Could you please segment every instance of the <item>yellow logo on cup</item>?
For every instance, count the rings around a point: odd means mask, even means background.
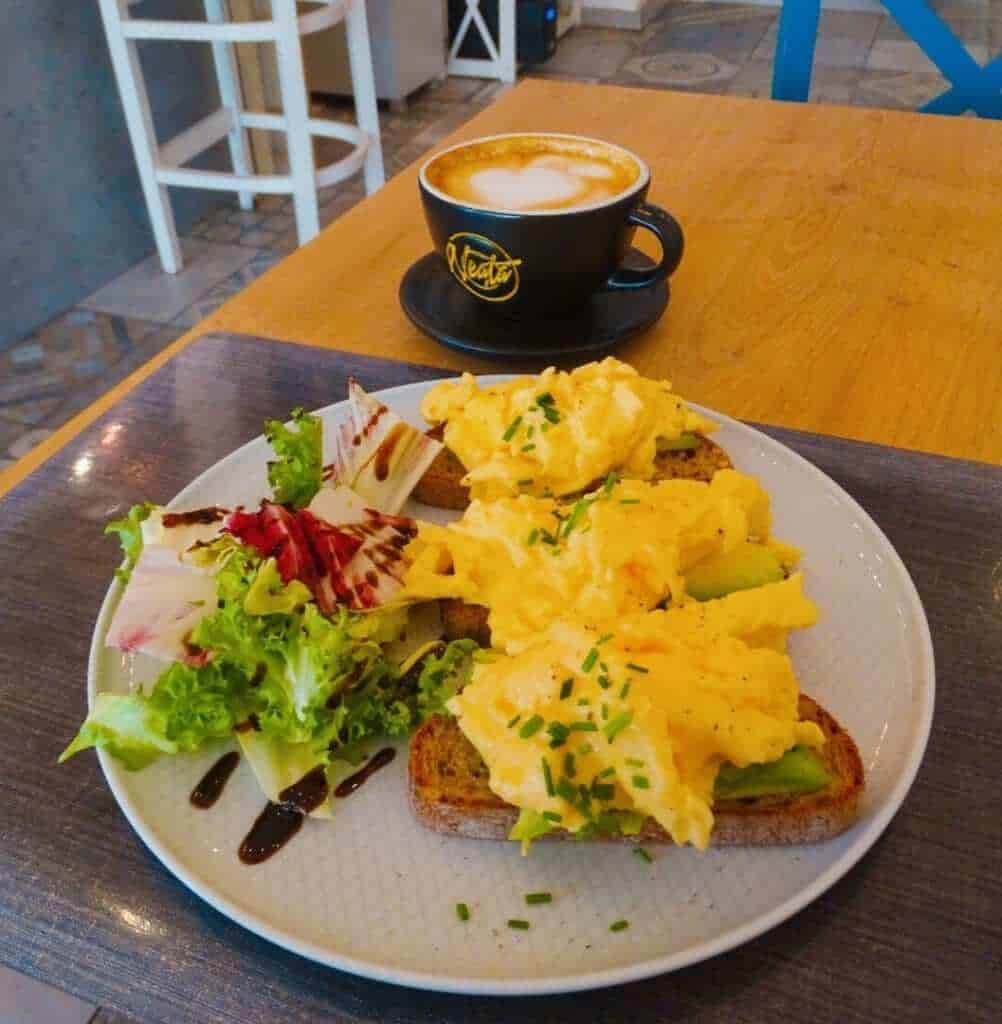
[[[484,236],[468,232],[457,232],[450,237],[446,246],[446,257],[449,268],[456,280],[472,294],[481,299],[492,302],[503,302],[514,296],[518,290],[520,281],[518,269],[523,260],[514,259],[496,242]]]

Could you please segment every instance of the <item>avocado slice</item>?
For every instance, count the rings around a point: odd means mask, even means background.
[[[828,785],[832,779],[819,756],[809,748],[797,746],[788,751],[777,761],[761,764],[752,764],[742,769],[726,762],[721,766],[715,782],[714,797],[718,799],[729,799],[805,793],[816,791]]]
[[[667,452],[676,451],[694,450],[699,446],[700,442],[698,435],[688,432],[683,432],[676,438],[657,437],[656,442],[656,449],[659,454]]]
[[[703,601],[722,597],[736,591],[748,589],[783,580],[785,573],[778,557],[772,550],[762,545],[746,542],[727,552],[701,561],[686,572],[686,592],[696,600]]]

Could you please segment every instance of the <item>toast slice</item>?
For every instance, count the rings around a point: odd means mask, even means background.
[[[469,489],[461,483],[467,471],[460,459],[448,448],[442,448],[411,494],[414,499],[424,504],[443,509],[464,510],[470,504]],[[724,450],[707,438],[700,436],[696,449],[664,452],[657,455],[655,479],[661,480],[677,478],[709,481],[718,469],[732,468],[732,463]]]
[[[864,786],[864,772],[858,749],[850,736],[828,712],[806,695],[799,696],[800,718],[818,723],[827,740],[821,756],[833,781],[823,790],[808,794],[720,800],[713,805],[714,827],[710,837],[712,846],[763,846],[814,843],[833,838],[854,824]],[[409,792],[412,811],[421,824],[436,832],[477,839],[505,840],[518,817],[518,809],[505,803],[489,789],[487,767],[454,719],[437,715],[424,724],[412,737],[409,759]],[[670,836],[652,819],[648,819],[640,833],[633,836],[607,836],[603,840],[630,843],[672,843]],[[569,833],[556,829],[543,838],[570,838]]]

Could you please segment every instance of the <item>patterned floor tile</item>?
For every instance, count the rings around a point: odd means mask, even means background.
[[[942,76],[932,73],[867,71],[861,78],[859,83],[852,93],[852,105],[892,109],[915,110],[946,89],[948,84]]]
[[[739,65],[722,59],[711,53],[680,50],[663,52],[650,56],[638,56],[627,62],[617,80],[622,81],[632,76],[649,85],[664,87],[705,86],[713,82],[724,86],[732,80],[739,71]]]
[[[281,260],[281,254],[266,249],[238,270],[234,275],[217,285],[206,295],[180,314],[173,323],[179,327],[186,328],[193,326],[209,315],[225,302],[238,293]]]
[[[584,27],[572,33],[561,42],[555,55],[542,66],[548,76],[554,73],[574,76],[604,79],[612,78],[623,64],[633,55],[638,48],[632,40],[622,38],[627,33],[621,33],[618,40],[609,38],[609,33]]]
[[[903,40],[878,40],[872,47],[867,63],[867,67],[874,70],[892,70],[925,73],[930,73],[936,70],[935,66],[920,48],[914,42]],[[966,48],[972,57],[981,64],[986,63],[988,55],[987,44],[970,44]]]
[[[214,243],[197,239],[186,239],[181,246],[186,265],[175,275],[165,274],[155,253],[83,301],[80,305],[91,310],[155,322],[168,323],[194,302],[252,258],[252,253],[238,246]],[[238,234],[240,229],[230,225]]]

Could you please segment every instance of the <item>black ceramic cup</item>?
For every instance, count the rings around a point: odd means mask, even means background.
[[[457,285],[493,312],[506,317],[560,316],[581,308],[600,290],[645,288],[670,276],[681,261],[684,246],[682,228],[667,211],[646,202],[651,173],[645,162],[628,150],[599,140],[553,133],[516,133],[465,142],[432,156],[422,167],[418,179],[425,217],[437,251],[448,267]],[[442,176],[435,166],[441,159],[479,158],[485,144],[500,146],[525,138],[544,147],[550,138],[556,147],[580,144],[616,159],[619,166],[635,166],[636,176],[621,192],[591,203],[554,209],[507,209],[457,199],[430,180]],[[662,250],[661,259],[650,269],[638,270],[620,266],[638,226],[655,234]]]

